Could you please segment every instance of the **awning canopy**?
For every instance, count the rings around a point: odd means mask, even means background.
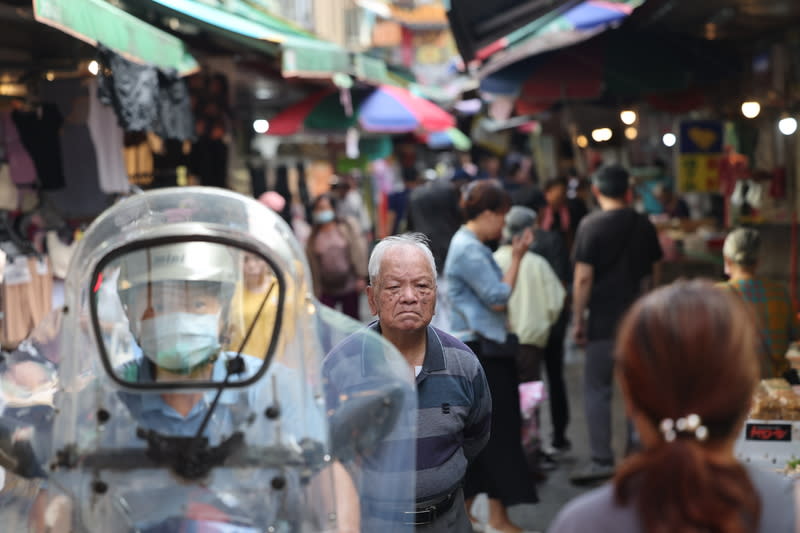
[[[416,132],[439,132],[455,127],[455,120],[451,115],[431,102],[414,95],[405,89],[389,85],[384,85],[374,89],[356,89],[351,93],[353,113],[348,115],[339,92],[332,90],[322,90],[287,108],[269,119],[270,123],[269,135],[294,135],[303,131],[314,131],[323,132],[344,131],[357,125],[365,132],[386,134]]]
[[[573,45],[589,39],[619,24],[646,0],[586,0],[542,25],[541,21],[535,21],[479,51],[478,58],[485,61],[479,71],[480,77],[484,77],[529,57]]]
[[[366,55],[362,53],[353,54],[353,73],[358,80],[375,85],[379,85],[391,82],[387,65],[383,60]]]
[[[174,69],[186,76],[199,68],[194,58],[188,53],[184,43],[179,39],[102,0],[34,0],[33,7],[36,20],[60,30],[94,46],[100,43],[131,60],[137,62],[150,64],[165,69]]]
[[[285,77],[328,78],[338,72],[348,72],[350,68],[350,57],[347,51],[335,44],[320,39],[260,9],[251,6],[240,0],[233,0],[226,2],[226,10],[195,0],[151,0],[152,4],[166,10],[171,14],[259,50],[271,55],[280,55],[282,75]]]

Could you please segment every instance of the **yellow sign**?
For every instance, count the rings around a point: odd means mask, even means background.
[[[684,154],[680,156],[678,179],[678,187],[681,192],[713,192],[719,190],[719,166],[721,155],[717,154]]]
[[[678,174],[678,189],[682,192],[719,192],[720,174],[720,165],[723,149],[723,129],[721,121],[707,120],[683,121],[680,126],[680,150]]]

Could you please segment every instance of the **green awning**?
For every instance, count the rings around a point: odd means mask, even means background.
[[[285,77],[329,77],[338,72],[348,72],[350,65],[349,53],[338,45],[317,38],[312,34],[304,31],[256,7],[252,7],[241,0],[227,0],[225,9],[194,0],[150,0],[155,5],[167,9],[171,14],[188,20],[193,23],[271,55],[281,55],[282,73]]]
[[[36,20],[60,30],[94,46],[100,43],[133,61],[146,63],[165,69],[176,69],[181,75],[188,75],[199,68],[194,58],[188,53],[184,43],[179,39],[102,0],[34,0],[33,5]]]
[[[355,77],[359,80],[377,85],[389,83],[391,82],[388,75],[388,69],[386,64],[383,60],[359,53],[354,55],[353,60],[353,68]]]

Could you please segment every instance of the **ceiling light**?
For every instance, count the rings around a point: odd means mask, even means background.
[[[268,132],[270,126],[268,121],[263,119],[258,119],[253,122],[253,128],[256,133],[263,134]]]
[[[662,138],[662,141],[664,145],[668,147],[672,147],[676,144],[677,140],[677,137],[672,133],[665,133]]]
[[[256,98],[260,100],[266,100],[272,97],[275,93],[270,88],[264,87],[260,87],[256,89],[255,94]]]
[[[781,133],[788,136],[793,134],[797,130],[798,124],[796,119],[792,117],[786,117],[779,120],[778,127]]]
[[[591,134],[592,138],[596,142],[604,142],[608,141],[613,137],[613,133],[611,129],[606,127],[607,128],[600,128],[593,130]]]
[[[623,110],[620,114],[620,118],[623,123],[630,126],[635,123],[638,117],[636,112],[632,110]]]
[[[579,135],[576,139],[576,143],[578,147],[582,148],[586,148],[588,145],[588,138],[584,135]]]
[[[627,127],[624,132],[625,136],[628,140],[635,140],[638,136],[638,132],[637,128],[630,126],[632,127]]]
[[[755,118],[760,114],[761,108],[760,104],[755,101],[747,101],[741,104],[741,108],[742,114],[747,118],[751,119]]]

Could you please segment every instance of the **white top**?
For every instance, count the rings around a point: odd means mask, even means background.
[[[527,252],[521,261],[516,283],[507,305],[507,312],[511,331],[517,335],[520,343],[544,348],[548,341],[550,328],[557,320],[563,307],[566,291],[547,261],[542,257],[532,252]],[[494,259],[505,274],[511,263],[511,245],[503,245],[494,254]]]

